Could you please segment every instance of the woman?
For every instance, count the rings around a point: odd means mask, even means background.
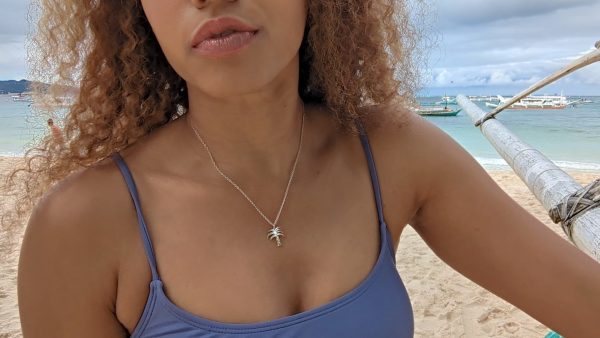
[[[600,330],[596,319],[600,309],[600,265],[561,239],[508,197],[460,146],[434,126],[402,108],[411,91],[414,72],[410,55],[415,39],[404,4],[391,1],[234,0],[46,1],[39,46],[58,63],[57,73],[68,80],[79,61],[82,65],[79,100],[71,109],[65,125],[69,148],[55,157],[45,154],[47,182],[60,181],[37,202],[23,241],[19,272],[19,303],[24,337],[408,337],[413,336],[413,317],[407,293],[395,269],[394,256],[402,230],[409,222],[440,257],[461,273],[569,337],[591,337]],[[65,27],[57,22],[71,14]],[[82,59],[74,47],[87,52]]]

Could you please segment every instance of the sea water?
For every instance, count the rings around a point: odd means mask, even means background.
[[[578,104],[573,107],[556,110],[505,110],[495,117],[524,142],[539,150],[561,168],[588,171],[600,171],[600,97],[589,97],[594,103]],[[508,165],[491,145],[465,112],[461,111],[456,117],[424,117],[429,121],[447,133],[473,156],[483,166],[490,169],[507,169]],[[485,106],[485,102],[474,102],[486,112],[493,110]],[[422,98],[420,102],[430,102],[441,101],[437,98]],[[448,106],[453,109],[459,106]]]
[[[590,171],[600,171],[600,97],[592,97],[593,104],[582,104],[561,110],[506,110],[496,117],[501,122],[526,143],[538,149],[562,168]],[[33,145],[48,131],[46,120],[50,117],[34,113],[27,102],[15,102],[7,95],[0,95],[0,156],[21,156],[27,148]],[[472,155],[483,167],[490,169],[505,169],[509,167],[484,137],[465,113],[461,112],[457,117],[427,117],[425,118],[447,133]],[[442,98],[422,98],[422,102],[435,102]],[[476,102],[485,111],[489,111],[484,102]]]

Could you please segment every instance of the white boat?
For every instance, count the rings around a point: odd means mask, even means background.
[[[506,109],[532,110],[533,109],[563,109],[573,105],[576,103],[580,102],[580,100],[570,101],[566,97],[562,95],[550,96],[544,95],[546,96],[529,96],[515,103]],[[486,106],[490,108],[497,108],[509,100],[499,95],[498,96],[499,103],[494,103],[486,102]]]
[[[579,102],[577,103],[586,104],[590,104],[595,102],[589,98],[579,98]]]
[[[474,102],[499,102],[499,99],[495,96],[468,96],[469,100],[473,101]]]
[[[14,102],[33,102],[33,97],[32,99],[31,95],[20,93],[16,95],[12,95],[11,97]]]
[[[437,105],[448,105],[448,104],[452,105],[456,105],[457,103],[456,98],[455,98],[448,96],[443,96],[441,101],[436,102]]]

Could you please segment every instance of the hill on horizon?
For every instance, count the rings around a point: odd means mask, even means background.
[[[15,93],[22,93],[28,91],[30,87],[31,81],[30,81],[24,79],[20,80],[12,80],[0,81],[0,94]]]

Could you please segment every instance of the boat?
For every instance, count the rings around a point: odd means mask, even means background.
[[[12,95],[11,97],[14,103],[15,102],[33,102],[33,97],[32,99],[31,95],[20,93],[16,95]]]
[[[569,101],[566,97],[562,95],[550,96],[528,96],[506,108],[507,109],[532,110],[535,109],[564,109],[570,106],[572,106],[581,101],[579,100]],[[486,106],[494,109],[504,104],[509,100],[499,95],[498,96],[499,103],[485,102]]]
[[[446,106],[421,106],[413,108],[413,111],[422,116],[435,116],[446,117],[457,116],[462,109],[452,109]]]
[[[457,105],[457,103],[456,98],[455,98],[448,96],[444,96],[441,101],[436,102],[437,105]]]
[[[579,102],[577,103],[586,104],[591,104],[595,102],[589,98],[579,98]]]
[[[474,102],[497,102],[500,100],[495,96],[468,96],[469,100],[473,101]]]
[[[594,50],[569,63],[565,67],[537,82],[521,92],[509,100],[499,97],[504,105],[487,113],[463,96],[459,96],[457,101],[483,135],[522,180],[545,208],[553,223],[560,224],[567,237],[580,249],[600,262],[600,229],[597,225],[600,221],[600,208],[585,208],[598,200],[600,189],[600,181],[595,181],[584,187],[534,147],[521,141],[518,136],[512,133],[496,116],[504,110],[504,106],[514,102],[531,109],[537,109],[544,106],[555,108],[563,108],[571,104],[564,95],[556,96],[531,96],[535,92],[577,70],[594,63],[600,64],[600,41],[598,41]],[[577,210],[581,212],[575,217],[571,218]],[[584,98],[570,98],[578,102]]]

